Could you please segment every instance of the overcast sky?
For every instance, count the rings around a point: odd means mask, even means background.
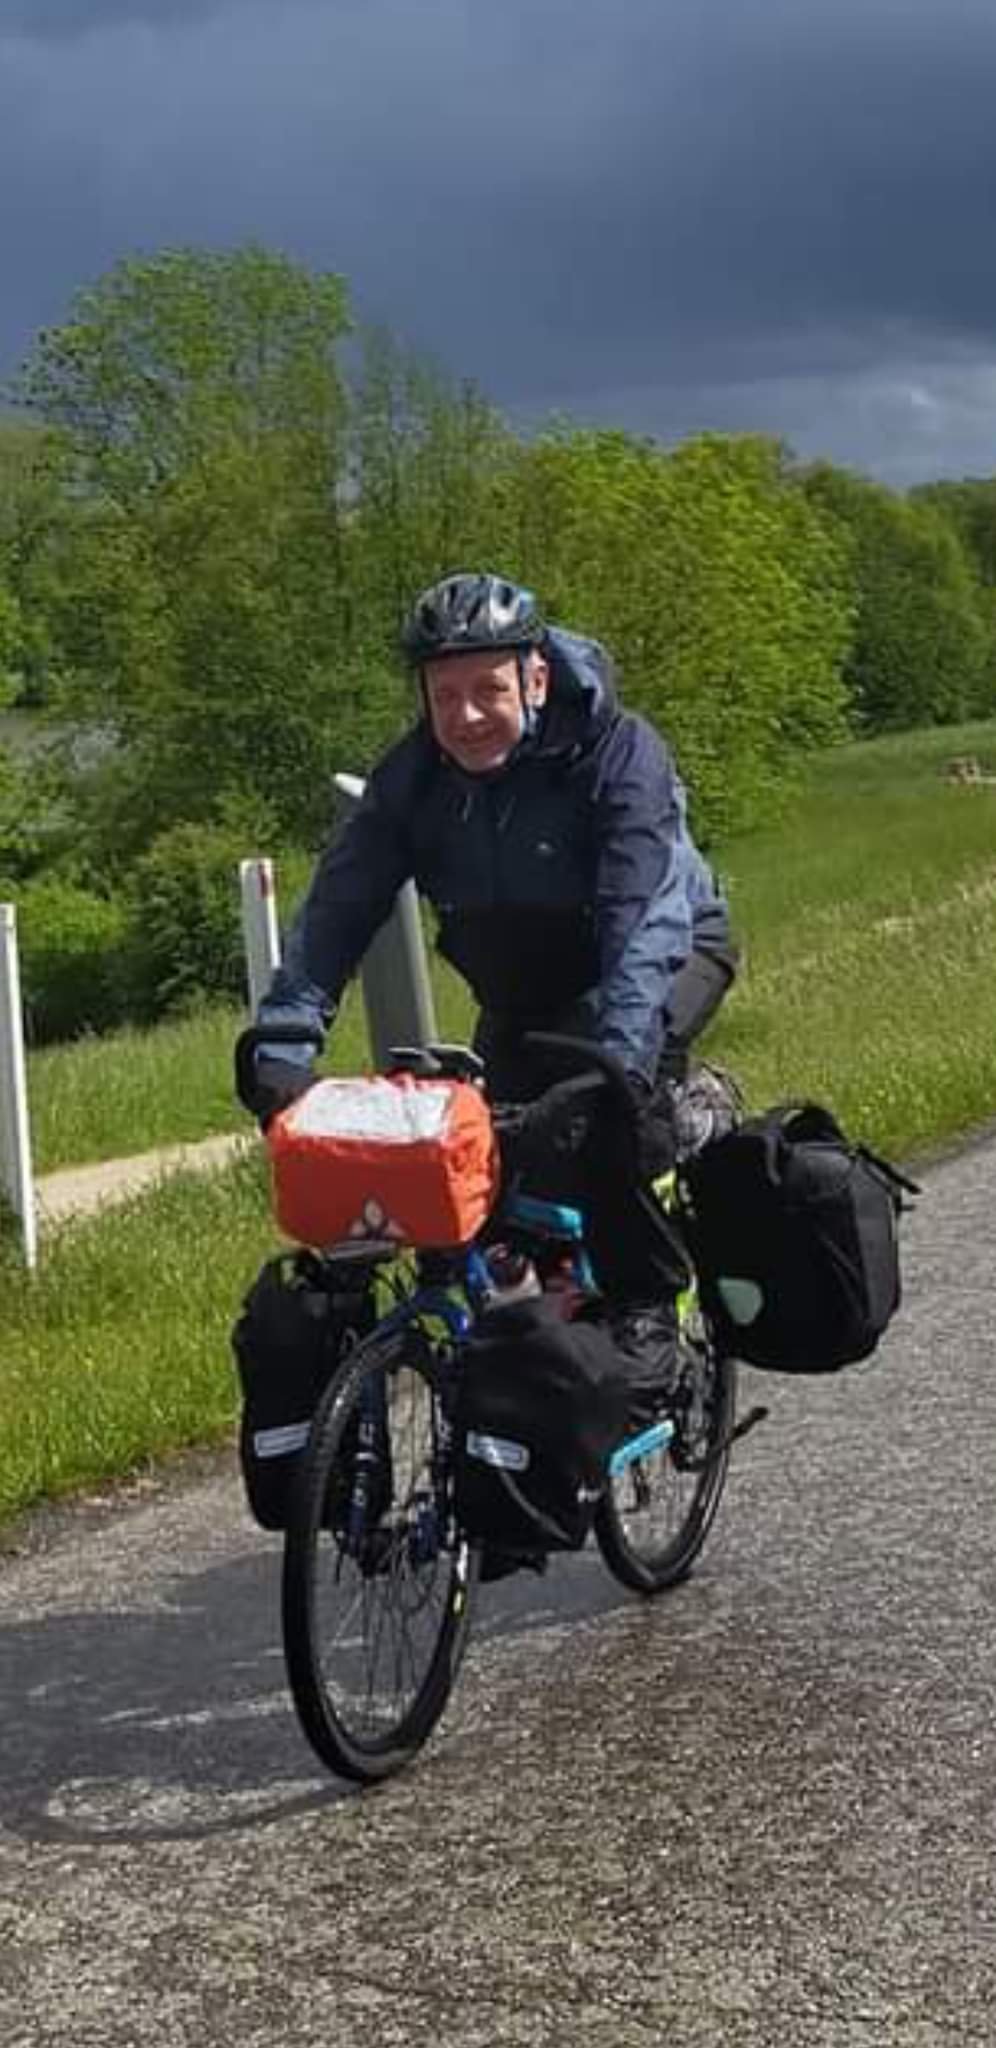
[[[704,427],[763,429],[895,481],[996,470],[996,0],[316,0],[0,0],[0,367],[11,368],[39,326],[66,316],[73,290],[129,251],[185,241],[220,246],[253,237],[348,278],[355,307],[474,379],[521,424],[554,409],[672,439]]]

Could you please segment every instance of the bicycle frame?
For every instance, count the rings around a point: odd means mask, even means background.
[[[457,1346],[469,1336],[477,1317],[486,1306],[492,1284],[484,1249],[477,1240],[453,1256],[453,1270],[446,1280],[416,1284],[404,1300],[377,1321],[377,1333],[387,1335],[427,1320],[441,1322],[450,1340]],[[571,1277],[583,1291],[596,1292],[596,1283],[583,1236],[583,1216],[574,1206],[514,1193],[504,1205],[498,1221],[533,1238],[570,1246]],[[362,1545],[366,1524],[366,1507],[377,1457],[378,1416],[372,1391],[361,1410],[358,1452],[349,1515],[349,1547],[358,1551]],[[609,1461],[608,1476],[616,1479],[630,1464],[668,1446],[676,1434],[672,1418],[662,1418],[618,1446]],[[680,1297],[679,1312],[686,1318],[697,1296],[694,1284]],[[425,1529],[420,1540],[438,1548],[438,1532]]]

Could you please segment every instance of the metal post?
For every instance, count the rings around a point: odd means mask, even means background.
[[[415,886],[410,881],[400,890],[390,917],[374,939],[361,964],[361,979],[371,1052],[376,1069],[385,1069],[391,1046],[434,1043],[439,1037]],[[351,810],[357,807],[364,793],[365,782],[359,777],[338,773],[333,781]]]
[[[25,1263],[32,1270],[37,1263],[37,1222],[31,1154],[15,905],[0,902],[0,1156],[5,1194],[19,1219]]]
[[[280,940],[277,920],[273,865],[269,858],[242,860],[239,865],[243,931],[246,959],[250,1014],[254,1016],[281,958]]]

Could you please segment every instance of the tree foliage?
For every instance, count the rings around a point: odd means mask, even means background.
[[[626,699],[671,735],[691,785],[700,828],[709,831],[743,824],[781,801],[797,756],[840,736],[845,728],[845,695],[839,672],[851,624],[846,545],[795,490],[777,443],[758,437],[701,436],[669,454],[623,434],[559,432],[524,453],[521,462],[522,565],[559,616],[604,638],[621,659]]]
[[[950,523],[936,506],[921,498],[900,498],[880,485],[822,463],[809,470],[802,479],[805,495],[839,521],[852,538],[857,607],[854,635],[844,668],[859,727],[869,732],[953,721],[994,709],[992,644],[978,579]]]

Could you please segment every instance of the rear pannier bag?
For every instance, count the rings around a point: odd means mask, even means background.
[[[484,1223],[497,1195],[499,1179],[498,1151],[488,1106],[479,1090],[468,1082],[401,1075],[320,1080],[270,1122],[267,1133],[272,1168],[275,1212],[283,1231],[303,1244],[318,1246],[371,1237],[417,1247],[455,1247],[469,1242]]]
[[[850,1143],[830,1112],[816,1104],[780,1105],[746,1121],[683,1166],[682,1182],[704,1303],[731,1353],[761,1368],[801,1373],[831,1372],[871,1355],[900,1302],[898,1231],[903,1189],[915,1194],[916,1185],[862,1146]]]
[[[457,1386],[454,1419],[456,1515],[471,1537],[508,1550],[551,1550],[579,1548],[586,1538],[605,1482],[609,1457],[628,1432],[629,1396],[624,1363],[605,1327],[564,1319],[558,1304],[542,1297],[486,1310],[465,1345]]]
[[[291,1491],[317,1403],[342,1357],[358,1336],[373,1324],[373,1303],[367,1288],[369,1269],[352,1276],[349,1286],[338,1287],[310,1252],[299,1250],[268,1259],[249,1290],[231,1336],[243,1397],[239,1444],[242,1472],[249,1509],[263,1529],[285,1529]]]

